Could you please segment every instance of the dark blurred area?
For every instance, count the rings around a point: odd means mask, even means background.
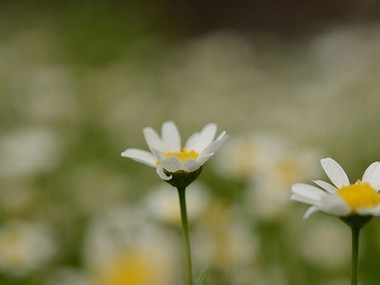
[[[205,1],[198,0],[194,1],[181,1],[174,6],[167,2],[162,4],[165,8],[164,14],[169,18],[168,29],[170,31],[170,22],[175,22],[182,23],[184,30],[193,33],[205,32],[216,29],[229,29],[240,30],[248,33],[263,32],[272,32],[286,35],[292,34],[307,33],[330,25],[354,21],[365,21],[377,19],[379,17],[380,5],[377,1],[341,0],[326,1],[322,0],[318,1],[277,0],[261,1],[250,1],[246,0],[238,1]]]
[[[274,38],[283,41],[299,40],[325,30],[332,26],[347,24],[357,24],[375,21],[380,18],[380,2],[372,0],[364,0],[304,1],[288,0],[250,1],[246,0],[232,1],[201,0],[189,1],[170,1],[166,0],[154,1],[145,0],[141,1],[106,1],[102,0],[88,1],[23,1],[1,1],[0,8],[0,32],[3,39],[13,33],[26,28],[41,27],[59,34],[61,40],[57,44],[61,45],[74,55],[74,60],[87,60],[93,63],[103,63],[118,58],[120,52],[134,51],[131,42],[142,37],[151,36],[158,36],[163,39],[176,40],[221,30],[238,32],[254,38],[257,43],[266,38]]]
[[[379,19],[380,13],[380,2],[373,0],[337,0],[329,1],[325,0],[313,1],[282,0],[256,1],[243,0],[235,1],[198,0],[190,1],[170,1],[166,0],[154,1],[145,0],[141,1],[106,1],[102,0],[90,1],[2,1],[0,5],[2,16],[15,16],[12,20],[12,25],[22,25],[25,21],[32,25],[28,20],[43,21],[47,19],[51,21],[58,20],[72,21],[73,28],[81,29],[91,24],[98,27],[102,22],[102,18],[106,18],[109,12],[118,21],[124,32],[132,33],[142,29],[147,33],[157,33],[170,36],[177,36],[192,35],[206,32],[217,29],[230,29],[243,31],[248,33],[263,32],[272,32],[280,34],[308,33],[330,25],[342,24],[349,22],[366,22]],[[21,19],[18,15],[23,15]]]

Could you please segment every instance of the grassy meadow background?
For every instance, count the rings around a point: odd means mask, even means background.
[[[341,163],[353,182],[361,177],[367,166],[380,158],[380,5],[375,1],[278,1],[240,1],[228,3],[213,1],[45,1],[0,1],[0,284],[5,285],[176,285],[184,283],[182,238],[176,190],[160,180],[153,169],[120,157],[120,153],[129,147],[147,149],[141,130],[148,125],[158,130],[166,119],[175,121],[184,139],[211,121],[229,133],[229,139],[205,166],[201,175],[187,190],[192,246],[196,274],[209,266],[209,285],[345,285],[350,281],[350,230],[338,219],[317,213],[308,220],[301,219],[306,206],[289,201],[291,183],[327,179],[318,162],[321,158],[331,156]],[[378,266],[380,259],[380,221],[375,218],[362,232],[359,277],[362,284],[376,284],[379,277]]]

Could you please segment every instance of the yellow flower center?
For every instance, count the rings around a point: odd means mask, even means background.
[[[380,196],[378,192],[368,183],[361,183],[360,180],[353,185],[345,186],[337,190],[337,195],[341,197],[345,201],[352,211],[354,211],[358,208],[365,207],[372,207],[376,206],[380,204]]]
[[[140,249],[139,249],[134,252],[124,252],[120,253],[120,256],[116,256],[107,263],[95,274],[96,284],[103,285],[141,285],[162,284],[167,283],[166,277],[161,275],[166,271],[166,264],[159,263],[163,260],[158,260],[158,256],[153,255]],[[151,258],[147,258],[148,255]]]
[[[164,155],[167,158],[173,156],[175,156],[179,158],[181,162],[184,162],[189,159],[197,159],[199,155],[196,151],[192,150],[191,151],[187,151],[186,148],[183,148],[181,152],[165,152]]]
[[[146,264],[142,258],[136,258],[132,255],[132,260],[127,259],[123,260],[124,259],[118,260],[113,264],[114,268],[106,268],[109,270],[102,272],[103,274],[99,279],[101,285],[111,285],[134,284],[151,284],[148,282],[154,282],[154,278],[152,275],[152,269],[149,268],[149,260]]]

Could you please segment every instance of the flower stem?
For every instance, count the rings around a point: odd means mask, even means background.
[[[178,187],[179,201],[180,202],[181,218],[183,232],[183,236],[185,245],[186,261],[187,283],[187,285],[193,285],[192,263],[191,254],[190,242],[188,225],[187,210],[186,205],[185,186],[184,188]]]
[[[354,214],[356,215],[350,215],[346,217],[342,217],[341,220],[351,228],[352,238],[352,264],[351,281],[351,285],[357,285],[358,283],[358,264],[359,242],[359,236],[361,228],[372,219],[373,216],[366,216],[358,215]]]
[[[361,227],[357,227],[353,226],[352,228],[351,226],[352,240],[352,264],[351,281],[351,285],[357,285],[358,279],[357,275],[358,269],[358,262],[359,242],[359,236]]]

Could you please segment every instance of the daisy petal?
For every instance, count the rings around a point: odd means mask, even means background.
[[[367,182],[368,183],[376,190],[380,190],[380,162],[374,162],[367,168],[363,175],[362,180],[363,182]]]
[[[321,164],[325,172],[329,178],[337,188],[350,185],[350,183],[347,175],[343,169],[336,161],[331,158],[325,158],[321,160]]]
[[[328,195],[328,194],[319,188],[315,187],[316,186],[300,183],[296,183],[298,184],[293,184],[291,187],[292,193],[305,198],[317,201],[320,201],[324,196]]]
[[[176,172],[182,169],[182,165],[178,157],[174,156],[172,156],[170,157],[165,159],[161,161],[160,161],[162,168],[170,172]]]
[[[311,206],[305,213],[303,217],[305,219],[309,218],[312,214],[320,210],[319,208],[315,206]]]
[[[163,142],[155,130],[149,127],[147,127],[143,129],[143,132],[146,143],[151,150],[154,148],[155,149],[157,149],[161,151],[165,151]]]
[[[320,180],[314,180],[312,181],[323,189],[332,194],[335,194],[336,190],[337,190],[336,187],[327,182]]]
[[[159,176],[161,179],[166,181],[172,179],[172,175],[169,176],[164,173],[166,172],[164,172],[162,167],[160,166],[156,168],[156,171]]]
[[[378,206],[370,208],[360,208],[356,209],[356,212],[360,215],[366,215],[379,216],[380,214],[380,205],[378,205]]]
[[[226,132],[227,131],[223,131],[215,140],[216,141],[223,140],[224,141],[228,136]]]
[[[201,151],[200,156],[204,156],[210,154],[212,154],[217,151],[217,150],[223,143],[227,138],[226,132],[225,131],[219,135],[217,139],[210,144],[204,149]]]
[[[165,159],[165,158],[161,151],[158,150],[154,148],[151,149],[151,150],[154,155],[157,159],[159,161],[161,161]]]
[[[200,156],[197,160],[200,165],[203,165],[208,159],[214,155],[214,153],[209,154]]]
[[[156,167],[156,163],[157,161],[155,157],[149,152],[143,150],[137,149],[128,149],[121,153],[121,155],[122,157],[129,158],[136,161],[147,165],[152,167]]]
[[[209,124],[208,124],[202,129],[200,133],[196,133],[195,136],[191,136],[187,142],[186,143],[186,148],[191,149],[192,149],[198,152],[202,152],[213,140],[215,136],[217,129],[217,128],[216,124],[211,123]]]
[[[166,148],[165,151],[177,152],[181,151],[181,140],[179,132],[174,122],[170,121],[166,121],[162,126],[162,140]]]
[[[190,159],[186,160],[186,161],[183,166],[183,170],[187,172],[191,172],[195,171],[200,168],[202,164],[198,161],[193,159]]]
[[[335,195],[326,195],[326,196],[322,198],[320,209],[322,211],[326,213],[338,216],[346,216],[350,214],[351,210],[347,204],[339,197]]]
[[[292,194],[290,198],[291,200],[307,204],[316,206],[320,204],[320,200],[317,200],[307,197],[295,194]]]
[[[188,138],[186,142],[185,147],[188,150],[195,150],[197,149],[197,145],[199,140],[199,136],[200,136],[199,132],[195,132],[197,133],[194,133]]]

